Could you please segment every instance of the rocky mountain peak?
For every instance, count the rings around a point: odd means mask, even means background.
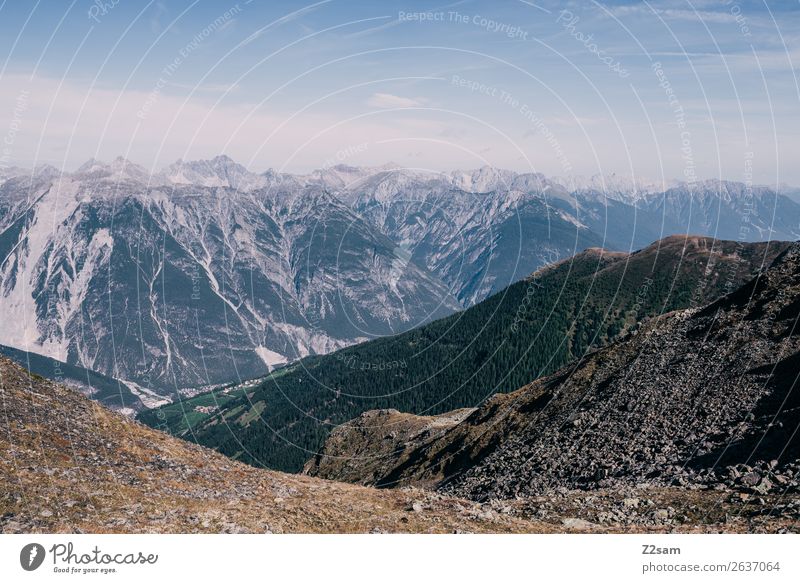
[[[110,163],[103,162],[94,158],[90,159],[82,165],[72,174],[73,178],[89,180],[118,181],[129,181],[146,184],[153,181],[155,176],[143,167],[128,160],[121,156],[118,156]],[[158,182],[157,176],[155,182]]]
[[[485,165],[477,169],[469,171],[455,171],[450,175],[455,187],[468,192],[485,193],[498,190],[510,190],[517,175],[516,172],[501,169]]]
[[[243,191],[248,191],[265,186],[267,182],[266,177],[252,172],[226,155],[219,155],[209,160],[200,160],[190,161],[178,160],[162,172],[168,181],[174,184],[213,187],[227,187]]]

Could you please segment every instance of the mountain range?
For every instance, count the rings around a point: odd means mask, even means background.
[[[174,400],[181,390],[192,392],[223,383],[245,381],[302,358],[412,329],[476,304],[544,266],[596,246],[628,253],[673,232],[713,235],[742,242],[797,238],[800,234],[800,205],[773,189],[720,181],[647,185],[614,177],[556,179],[486,167],[472,171],[439,173],[388,166],[369,168],[334,166],[300,176],[273,171],[255,174],[223,155],[208,161],[179,161],[156,174],[119,157],[109,164],[91,160],[72,173],[44,166],[33,170],[6,169],[0,179],[0,310],[6,323],[0,330],[0,343],[117,379],[127,387],[111,405],[128,410],[138,408],[137,401]]]
[[[324,450],[306,465],[306,471],[341,480],[374,482],[382,489],[258,469],[145,426],[87,399],[74,390],[32,374],[0,356],[0,391],[5,423],[0,439],[0,532],[122,533],[455,532],[693,532],[796,533],[800,523],[797,377],[800,251],[796,245],[780,252],[770,268],[708,305],[668,313],[643,323],[638,330],[517,391],[496,395],[478,408],[456,411],[430,418],[389,411],[373,411],[334,431]]]
[[[227,386],[139,414],[139,420],[251,464],[295,472],[317,451],[332,430],[371,409],[393,409],[421,415],[439,415],[454,409],[476,407],[497,392],[509,392],[586,356],[589,352],[635,332],[645,320],[674,310],[703,305],[737,289],[788,248],[789,243],[738,243],[707,238],[672,236],[631,254],[593,248],[541,269],[524,280],[466,310],[399,335],[373,340],[326,355],[305,358],[247,386]]]

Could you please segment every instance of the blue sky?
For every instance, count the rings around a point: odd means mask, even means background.
[[[553,175],[609,173],[634,174],[645,179],[710,178],[800,184],[800,166],[793,160],[800,147],[800,92],[796,67],[800,59],[800,2],[707,1],[591,2],[464,1],[460,2],[263,2],[46,0],[0,3],[0,139],[4,144],[1,163],[28,166],[44,162],[71,170],[92,156],[108,160],[120,155],[155,169],[180,158],[195,159],[226,153],[255,170],[270,168],[301,172],[339,161],[354,165],[396,164],[433,169],[471,168],[486,164]]]

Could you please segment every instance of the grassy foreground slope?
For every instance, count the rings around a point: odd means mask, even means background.
[[[0,435],[0,533],[150,533],[427,532],[499,532],[554,531],[558,526],[495,513],[489,515],[482,505],[417,491],[389,492],[254,468],[229,459],[217,453],[141,425],[86,398],[71,389],[33,375],[6,358],[0,356],[0,407],[3,412]]]

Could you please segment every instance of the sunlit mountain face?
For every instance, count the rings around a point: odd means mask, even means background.
[[[674,182],[661,191],[617,179],[554,179],[485,167],[469,172],[434,173],[389,166],[370,168],[335,166],[304,175],[252,172],[222,155],[210,161],[178,162],[154,174],[120,157],[109,164],[91,160],[71,174],[48,168],[7,172],[0,186],[0,305],[7,322],[0,333],[0,344],[33,352],[123,380],[128,389],[150,403],[179,390],[256,377],[279,365],[370,339],[399,333],[469,307],[544,266],[593,246],[626,251],[643,247],[667,233],[691,233],[757,241],[798,237],[800,205],[770,189],[714,180],[691,186]],[[746,207],[750,216],[744,232],[740,216]]]

